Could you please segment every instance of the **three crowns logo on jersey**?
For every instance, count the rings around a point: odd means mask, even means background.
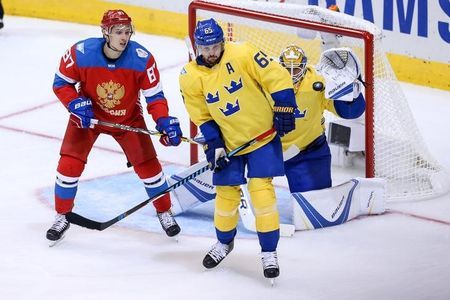
[[[229,116],[239,111],[240,110],[239,99],[236,99],[234,103],[235,104],[227,102],[225,106],[225,108],[219,108],[222,113],[226,116]],[[242,88],[243,87],[242,78],[239,78],[239,81],[237,81],[231,80],[230,85],[224,85],[224,89],[230,94],[232,94],[236,92]],[[215,103],[219,101],[220,99],[219,95],[219,91],[214,92],[216,93],[208,93],[206,98],[206,102],[209,104]]]

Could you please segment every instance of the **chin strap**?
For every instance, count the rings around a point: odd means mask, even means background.
[[[119,53],[120,55],[123,51],[118,50],[118,49],[113,47],[110,45],[110,41],[109,34],[104,33],[104,37],[106,41],[106,46],[113,51]],[[129,43],[130,39],[129,37],[127,44]]]
[[[110,43],[108,41],[106,44],[108,48],[116,52],[123,52],[115,48],[111,47]]]
[[[108,48],[116,52],[123,52],[117,49],[118,48],[113,48],[110,44],[110,42],[109,35],[105,34],[104,36],[106,40],[106,44]]]

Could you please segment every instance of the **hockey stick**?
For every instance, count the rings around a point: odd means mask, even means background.
[[[93,220],[89,219],[78,214],[73,212],[69,212],[66,216],[67,220],[71,223],[90,229],[98,230],[102,231],[143,207],[149,203],[154,201],[158,199],[167,193],[183,185],[190,180],[203,173],[209,169],[209,165],[206,165],[197,170],[183,178],[177,182],[169,186],[157,194],[114,218],[108,221],[104,222],[100,222]],[[263,133],[251,140],[229,152],[226,156],[231,157],[243,150],[266,138],[276,131],[273,127],[271,129]]]
[[[100,125],[109,127],[116,128],[127,131],[135,132],[144,134],[149,135],[162,136],[165,135],[157,131],[142,129],[144,128],[139,128],[133,127],[126,125],[115,123],[108,122],[95,119],[91,119],[91,124],[96,125]],[[201,144],[194,139],[192,139],[185,137],[181,137],[181,141],[188,142],[192,144]]]
[[[256,219],[251,207],[250,196],[249,198],[248,192],[246,188],[241,188],[241,203],[239,206],[239,212],[243,226],[249,231],[256,232]],[[295,226],[292,224],[287,224],[279,223],[280,236],[286,237],[290,237],[294,235],[295,231]]]

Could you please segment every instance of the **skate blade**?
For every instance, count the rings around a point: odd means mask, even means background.
[[[275,278],[268,278],[269,281],[271,285],[271,287],[274,287],[275,283]]]
[[[60,239],[55,241],[50,241],[49,239],[49,247],[53,247],[57,245],[64,239],[65,235],[63,235]]]

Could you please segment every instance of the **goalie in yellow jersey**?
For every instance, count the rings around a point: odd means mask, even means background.
[[[185,105],[191,119],[200,129],[205,138],[205,153],[210,166],[214,170],[213,183],[216,187],[216,195],[214,221],[218,241],[205,256],[202,264],[207,268],[215,267],[232,251],[238,220],[238,207],[240,203],[240,185],[245,184],[249,177],[248,189],[254,207],[256,218],[256,227],[261,248],[264,277],[273,278],[279,276],[279,269],[276,250],[279,238],[279,218],[272,178],[284,175],[282,152],[280,137],[295,129],[294,111],[296,106],[292,80],[284,68],[249,43],[238,43],[225,42],[222,29],[214,19],[198,21],[194,34],[197,57],[183,68],[180,74],[180,86]],[[249,141],[273,127],[277,129],[275,133],[240,152],[234,156],[227,158],[226,153]]]
[[[331,153],[324,133],[325,132],[323,110],[327,110],[344,119],[354,119],[362,115],[365,109],[365,100],[361,91],[361,84],[360,69],[358,60],[351,50],[347,48],[334,48],[327,50],[322,53],[319,65],[320,75],[313,66],[307,64],[307,58],[304,51],[296,45],[290,45],[283,50],[279,59],[281,65],[288,70],[292,78],[296,95],[297,110],[295,110],[296,130],[282,138],[285,171],[291,193],[302,192],[332,187],[331,174]]]

